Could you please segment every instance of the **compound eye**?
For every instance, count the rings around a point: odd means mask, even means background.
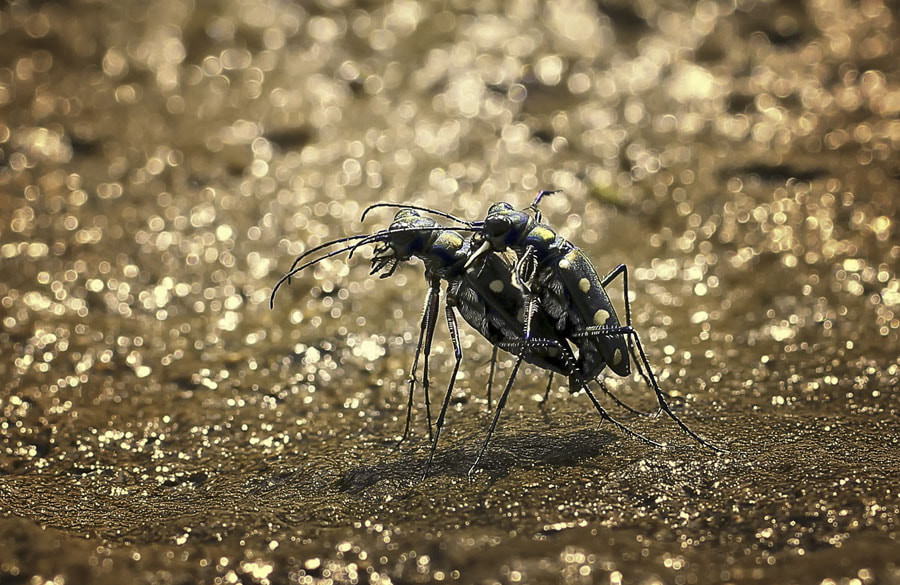
[[[392,232],[391,237],[392,240],[397,240],[401,235],[403,233],[410,229],[412,226],[411,222],[404,218],[396,218],[389,227],[389,231]]]
[[[394,220],[399,220],[416,217],[420,217],[416,210],[408,209],[402,209],[396,213]]]
[[[509,211],[515,209],[509,203],[505,202],[497,202],[492,204],[489,208],[487,216],[496,213],[500,213],[504,211]]]

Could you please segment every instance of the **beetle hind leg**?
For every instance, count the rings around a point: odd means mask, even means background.
[[[709,442],[695,432],[672,411],[666,399],[666,395],[662,390],[653,371],[637,332],[630,326],[622,326],[618,327],[589,327],[574,336],[581,337],[624,335],[632,340],[640,359],[640,363],[644,366],[647,376],[645,380],[656,395],[659,409],[678,425],[683,432],[708,449],[721,453],[729,453],[730,451]]]
[[[622,408],[638,416],[658,416],[659,409],[654,412],[647,412],[634,408],[614,394],[606,385],[602,378],[597,378],[596,380],[600,387],[602,392],[608,396],[615,403]]]
[[[667,446],[648,438],[613,418],[608,413],[600,404],[588,387],[586,383],[579,383],[580,389],[584,390],[603,420],[607,420],[627,435],[646,443],[659,448],[664,448]]]

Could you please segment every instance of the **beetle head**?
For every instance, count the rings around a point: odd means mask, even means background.
[[[527,213],[514,209],[509,203],[503,202],[493,203],[489,209],[482,228],[482,238],[491,244],[492,249],[499,251],[505,250],[509,247],[514,247],[523,240],[533,220]]]
[[[428,247],[438,232],[434,229],[437,225],[434,220],[422,216],[414,210],[402,209],[396,215],[389,228],[383,232],[383,238],[374,251],[371,261],[371,274],[386,269],[383,278],[391,275],[396,269],[398,263],[406,261]]]

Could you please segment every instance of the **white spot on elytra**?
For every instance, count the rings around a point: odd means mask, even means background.
[[[563,258],[563,259],[559,261],[558,265],[560,269],[566,270],[566,269],[570,268],[571,264],[570,261],[565,258]]]
[[[579,287],[582,292],[587,293],[590,289],[590,281],[586,278],[582,278],[579,282]]]
[[[603,326],[610,317],[610,313],[604,309],[600,309],[595,313],[594,318],[594,323],[598,326]]]
[[[498,293],[502,291],[504,287],[503,283],[499,280],[493,280],[489,285],[490,290],[496,293]]]
[[[617,348],[615,351],[613,359],[613,364],[616,365],[620,364],[622,360],[622,354],[621,350]]]

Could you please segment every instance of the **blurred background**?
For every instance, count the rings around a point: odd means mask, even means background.
[[[0,10],[0,581],[17,583],[388,583],[455,581],[462,583],[723,582],[898,583],[900,400],[898,236],[900,114],[898,3],[890,0],[512,1],[49,1],[13,0]],[[664,451],[631,440],[599,420],[584,395],[571,396],[562,382],[540,407],[546,376],[531,367],[520,376],[481,470],[470,481],[465,476],[490,420],[485,395],[490,345],[464,326],[464,359],[431,479],[417,483],[429,448],[422,402],[417,400],[411,440],[396,450],[405,411],[405,389],[426,289],[420,263],[402,267],[389,281],[368,277],[365,255],[324,261],[281,290],[272,311],[267,306],[272,287],[300,252],[331,239],[386,228],[393,214],[386,209],[359,223],[360,211],[376,201],[424,204],[475,221],[497,200],[527,206],[539,189],[562,189],[542,205],[547,221],[588,253],[602,275],[622,262],[629,264],[635,324],[678,415],[709,440],[736,449],[724,457],[694,445],[667,420],[615,415],[649,437],[686,445]],[[441,322],[432,363],[433,401],[442,398],[453,355]],[[612,379],[608,384],[629,401],[651,409],[654,396],[637,380]]]

